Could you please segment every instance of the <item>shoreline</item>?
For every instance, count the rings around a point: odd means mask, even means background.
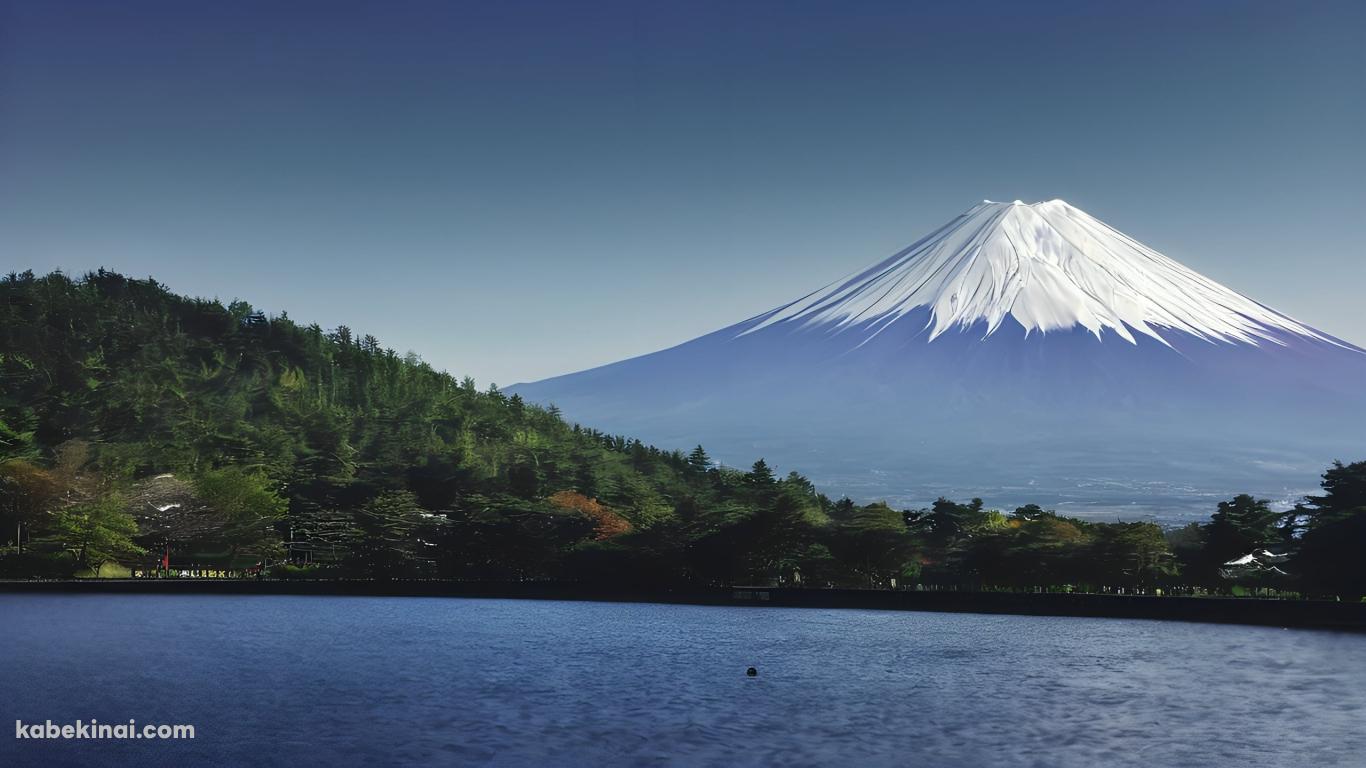
[[[1099,618],[1146,619],[1366,632],[1366,604],[1316,600],[1046,593],[889,591],[885,590],[818,589],[740,586],[725,588],[655,589],[616,589],[573,583],[545,582],[375,581],[351,580],[217,580],[85,579],[77,580],[0,580],[0,594],[120,594],[440,597],[622,602],[715,606],[862,609]]]

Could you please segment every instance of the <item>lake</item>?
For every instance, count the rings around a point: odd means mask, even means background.
[[[1062,766],[1361,766],[1366,762],[1366,634],[1128,620],[898,612],[438,598],[0,594],[0,721],[83,721],[194,724],[194,741],[37,741],[0,738],[0,765],[124,764],[181,766],[359,764],[629,765]]]

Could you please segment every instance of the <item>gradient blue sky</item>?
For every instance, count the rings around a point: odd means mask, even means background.
[[[894,251],[981,200],[1063,198],[1221,282],[1333,334],[1366,345],[1366,2],[1031,2],[552,2],[81,2],[0,0],[0,268],[80,271],[100,266],[159,279],[178,292],[234,299],[329,327],[344,323],[461,375],[506,384],[584,368],[671,345],[781,304]]]

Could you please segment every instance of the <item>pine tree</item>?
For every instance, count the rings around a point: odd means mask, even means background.
[[[760,458],[753,464],[750,472],[746,475],[746,479],[749,484],[758,487],[765,487],[772,486],[776,481],[774,473],[767,464],[764,459]]]
[[[687,465],[694,471],[700,473],[704,473],[711,468],[711,459],[701,445],[699,444],[690,452],[687,458]]]
[[[1209,566],[1215,568],[1230,560],[1277,541],[1280,537],[1276,527],[1281,515],[1270,509],[1269,501],[1242,494],[1230,501],[1220,502],[1217,511],[1202,532],[1205,554]]]

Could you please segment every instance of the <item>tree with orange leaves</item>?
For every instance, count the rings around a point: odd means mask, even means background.
[[[592,520],[595,524],[594,539],[598,541],[606,540],[630,531],[632,527],[627,520],[600,502],[575,491],[565,490],[551,495],[548,500],[554,506],[560,509],[577,511]]]

